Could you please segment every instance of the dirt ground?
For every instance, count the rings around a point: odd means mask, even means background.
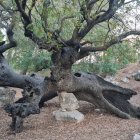
[[[0,140],[132,140],[134,135],[135,134],[140,133],[140,120],[135,119],[125,120],[117,117],[111,114],[104,113],[95,111],[93,106],[90,104],[84,102],[80,102],[80,107],[79,111],[80,111],[85,115],[85,119],[81,122],[80,123],[66,122],[56,121],[52,114],[53,111],[58,110],[59,106],[57,98],[52,100],[45,104],[45,107],[40,111],[42,112],[38,115],[34,115],[30,116],[26,119],[25,118],[24,126],[24,130],[22,133],[18,134],[15,135],[10,132],[8,125],[11,121],[7,114],[1,109],[0,110]],[[125,68],[118,72],[119,73],[115,76],[115,80],[118,81],[121,86],[130,88],[138,92],[138,95],[137,95],[131,99],[131,102],[135,104],[140,106],[140,82],[136,81],[131,77],[132,73],[137,72],[135,71],[140,70],[140,65],[136,64],[133,64],[129,65]],[[127,76],[130,81],[128,82],[130,83],[123,83],[122,78]],[[19,90],[16,91],[18,91],[17,98],[19,98],[20,97]]]

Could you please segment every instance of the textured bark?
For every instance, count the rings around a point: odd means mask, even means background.
[[[132,91],[132,90],[120,87],[107,82],[100,77],[99,76],[88,73],[78,73],[72,74],[71,71],[71,67],[73,63],[77,61],[78,56],[78,52],[74,49],[67,47],[64,48],[58,52],[53,54],[52,58],[54,66],[52,69],[52,75],[51,77],[55,79],[55,82],[58,93],[62,91],[65,91],[69,93],[74,93],[76,97],[83,100],[87,100],[87,101],[92,103],[101,108],[103,108],[113,113],[122,118],[139,117],[139,108],[136,108],[131,105],[128,101],[133,95],[136,95],[136,92]]]
[[[100,77],[96,75],[88,73],[83,73],[79,72],[74,74],[70,71],[73,64],[77,61],[79,54],[75,48],[64,47],[58,51],[52,54],[52,59],[53,65],[51,69],[51,77],[45,77],[44,79],[33,74],[31,76],[21,75],[17,74],[11,70],[9,66],[3,56],[1,54],[0,61],[0,85],[5,86],[9,86],[21,88],[23,89],[23,98],[12,104],[5,106],[6,112],[10,114],[12,118],[12,122],[11,127],[16,133],[22,131],[23,119],[28,116],[32,114],[39,114],[39,107],[43,106],[44,102],[53,98],[57,96],[60,92],[65,91],[69,93],[73,93],[77,98],[77,99],[87,101],[93,104],[98,107],[106,110],[122,118],[126,118],[127,119],[131,117],[140,118],[140,108],[134,106],[130,104],[128,100],[137,93],[129,89],[123,88],[112,84],[104,80]]]
[[[120,87],[106,81],[100,77],[96,75],[92,74],[82,73],[74,73],[76,74],[72,75],[72,85],[69,84],[68,87],[66,81],[61,83],[61,90],[65,90],[65,91],[74,93],[78,100],[81,100],[89,102],[95,105],[96,107],[104,109],[122,118],[129,118],[131,117],[140,118],[140,108],[134,106],[128,101],[132,96],[137,94],[136,92],[129,89]],[[41,104],[46,101],[51,99],[52,98],[57,96],[57,93],[55,92],[52,93],[46,93],[46,95],[44,95],[40,103]]]
[[[85,1],[85,6],[83,5],[84,3],[80,6],[80,12],[82,16],[81,25],[83,24],[83,26],[79,27],[76,26],[72,33],[72,37],[68,40],[64,40],[60,35],[62,28],[64,19],[62,19],[61,25],[59,30],[52,31],[48,30],[47,16],[43,17],[43,13],[39,15],[45,23],[45,27],[43,26],[44,31],[46,34],[50,33],[52,42],[45,39],[47,38],[41,38],[36,35],[33,31],[28,28],[30,25],[34,25],[33,22],[34,19],[32,15],[32,11],[36,5],[36,1],[32,1],[31,7],[28,7],[28,0],[22,0],[22,2],[15,0],[16,10],[14,11],[19,11],[23,25],[24,29],[24,35],[29,38],[41,48],[52,52],[52,59],[53,65],[51,68],[51,77],[42,78],[35,75],[28,76],[24,75],[20,75],[14,72],[9,66],[2,54],[4,52],[8,49],[15,47],[16,43],[13,38],[14,16],[14,12],[10,11],[6,8],[2,6],[9,14],[12,20],[11,25],[7,29],[7,33],[9,44],[5,44],[5,42],[0,42],[0,85],[3,86],[17,87],[23,89],[23,97],[15,103],[5,106],[5,110],[10,114],[12,118],[12,122],[11,127],[16,133],[22,131],[23,119],[31,114],[39,113],[39,107],[43,106],[44,101],[46,101],[56,96],[63,91],[70,93],[74,93],[76,97],[80,100],[84,100],[94,104],[99,107],[107,110],[115,114],[120,117],[125,118],[135,117],[140,118],[140,109],[133,106],[128,101],[131,97],[136,94],[134,91],[116,86],[110,83],[105,81],[97,75],[84,73],[79,72],[74,74],[71,72],[71,68],[74,63],[78,60],[88,55],[89,52],[102,51],[107,49],[114,44],[121,42],[123,39],[132,34],[136,35],[140,35],[140,31],[132,31],[122,34],[99,48],[87,47],[82,47],[81,43],[83,38],[97,25],[103,22],[108,21],[114,16],[116,12],[121,6],[125,5],[124,0],[109,0],[107,4],[108,4],[108,8],[104,11],[100,10],[98,14],[94,17],[91,16],[92,10],[95,4],[97,4],[98,0]],[[47,8],[51,3],[48,1],[44,1],[43,5],[43,9],[47,9]],[[61,45],[61,48],[57,47]]]
[[[3,55],[0,55],[0,86],[4,86],[15,87],[23,89],[23,92],[22,92],[24,100],[17,102],[13,104],[11,104],[5,105],[4,109],[5,109],[7,113],[9,113],[12,118],[11,129],[17,133],[22,131],[23,119],[31,114],[38,114],[39,112],[39,102],[44,93],[45,89],[43,92],[44,86],[44,79],[33,74],[31,76],[21,75],[14,72],[10,67],[6,61]]]

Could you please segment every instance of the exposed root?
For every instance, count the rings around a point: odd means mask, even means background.
[[[140,113],[140,109],[132,105],[128,100],[133,96],[137,94],[136,92],[130,89],[119,87],[121,86],[118,86],[106,81],[100,77],[94,74],[81,73],[77,73],[73,75],[78,76],[78,82],[76,81],[79,86],[81,83],[81,88],[85,88],[80,91],[82,92],[83,90],[85,94],[83,99],[83,95],[82,96],[80,99],[84,100],[84,98],[89,100],[92,103],[98,106],[98,107],[106,109],[108,111],[113,113],[122,118],[128,118],[132,117],[139,118]],[[78,97],[80,97],[80,94],[83,94],[78,91]],[[94,99],[89,99],[89,98],[93,98]],[[76,94],[77,92],[75,92],[75,96]],[[80,78],[79,76],[80,74]],[[91,84],[92,82],[92,86]],[[88,95],[87,93],[88,91]],[[82,82],[83,81],[85,82]],[[89,97],[86,97],[87,96]]]
[[[10,116],[12,117],[12,122],[10,126],[11,130],[15,132],[16,133],[18,133],[22,131],[23,127],[23,120],[26,116],[27,117],[32,114],[39,114],[40,112],[39,107],[34,104],[26,103],[16,103],[12,104],[5,105],[4,110],[5,108],[5,110],[9,115]]]
[[[138,108],[132,105],[128,100],[133,96],[137,94],[136,92],[130,89],[119,87],[121,86],[118,86],[106,81],[100,77],[96,75],[88,73],[75,73],[74,76],[74,81],[73,87],[70,88],[70,90],[75,89],[74,94],[77,98],[77,99],[89,102],[93,104],[99,108],[101,108],[105,109],[109,112],[113,113],[122,118],[123,118],[127,119],[132,117],[139,118],[140,116],[140,108]],[[54,92],[52,93],[48,93],[43,96],[41,100],[40,104],[42,104],[46,101],[51,99],[58,95]],[[62,83],[63,85],[66,83]]]
[[[73,82],[70,86],[65,86],[65,84],[67,85],[67,82],[63,81],[62,82],[63,85],[62,88],[63,90],[63,86],[68,89],[67,93],[69,91],[73,91],[74,94],[77,98],[79,100],[87,101],[93,104],[99,108],[106,109],[107,111],[112,113],[122,118],[127,119],[132,118],[130,117],[140,118],[140,108],[138,107],[133,106],[128,100],[134,95],[136,95],[136,92],[132,90],[120,87],[106,81],[100,77],[96,75],[83,73],[76,73],[74,76],[73,80],[70,81]],[[31,114],[37,114],[40,112],[39,107],[43,106],[45,101],[47,101],[57,96],[57,92],[50,90],[52,91],[46,90],[50,91],[43,95],[42,87],[30,87],[32,88],[27,88],[24,92],[25,96],[13,104],[11,105],[7,105],[5,108],[6,112],[10,114],[12,118],[12,120],[11,129],[17,133],[22,131],[23,127],[23,119]]]
[[[123,94],[113,91],[105,91],[104,90],[103,95],[109,102],[122,111],[128,114],[131,114],[129,115],[136,118],[140,118],[140,108],[138,107],[136,107],[129,102],[128,100],[130,99],[131,95],[129,97],[129,95],[127,96]]]

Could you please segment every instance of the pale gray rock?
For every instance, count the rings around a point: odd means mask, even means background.
[[[115,85],[119,85],[119,82],[115,81],[113,81],[111,82]]]
[[[100,113],[101,111],[101,110],[97,108],[97,109],[94,110],[95,112]]]
[[[6,104],[15,102],[14,101],[16,92],[17,91],[11,90],[8,88],[0,87],[0,107],[2,107]]]
[[[121,80],[125,83],[129,83],[129,79],[126,77],[125,77]]]
[[[116,85],[119,85],[119,82],[115,81],[115,77],[113,76],[108,75],[103,79],[105,80],[112,83]]]
[[[80,112],[76,110],[72,111],[66,111],[58,110],[53,112],[53,116],[54,116],[56,120],[61,121],[72,121],[77,122],[77,123],[82,121],[84,119],[84,115]]]
[[[133,140],[140,140],[140,134],[135,134],[133,138]]]
[[[75,94],[71,93],[61,92],[59,95],[60,106],[63,112],[64,111],[71,111],[75,110],[79,108],[78,100],[77,99],[74,95]]]
[[[78,110],[79,106],[77,98],[74,95],[73,93],[67,93],[64,91],[60,93],[59,94],[60,107],[62,107],[58,110],[53,112],[54,117],[55,115],[56,120],[63,121],[72,121],[79,122],[83,120],[84,119],[84,115],[80,112],[76,110],[77,108]]]

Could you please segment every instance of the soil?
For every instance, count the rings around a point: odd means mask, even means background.
[[[0,140],[132,140],[134,135],[135,134],[140,133],[140,120],[136,119],[125,120],[117,117],[112,114],[110,114],[96,110],[94,110],[94,108],[91,104],[84,102],[80,102],[80,107],[79,111],[80,111],[85,115],[85,119],[81,122],[80,123],[56,121],[52,114],[53,112],[54,111],[59,109],[59,106],[58,99],[56,98],[46,103],[44,108],[40,110],[42,112],[38,115],[32,115],[25,119],[23,132],[15,135],[10,132],[8,124],[10,124],[11,120],[11,118],[2,110],[4,109],[0,109]],[[125,68],[119,71],[117,75],[116,74],[115,79],[121,86],[130,88],[136,91],[137,91],[138,95],[134,96],[131,100],[130,102],[139,106],[140,106],[140,80],[139,82],[134,80],[131,75],[139,70],[140,70],[140,64],[133,64],[129,65]],[[129,83],[123,83],[122,78],[128,77],[129,81]],[[21,90],[17,89],[17,94],[16,98],[19,98],[21,95]]]

